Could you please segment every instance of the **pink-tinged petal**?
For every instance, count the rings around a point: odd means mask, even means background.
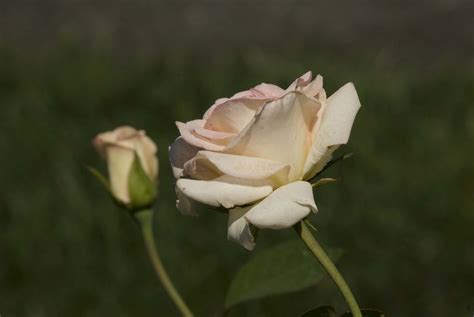
[[[186,142],[183,137],[178,137],[169,147],[169,157],[170,163],[172,167],[174,177],[179,178],[183,176],[184,164],[193,158],[201,148],[196,147]]]
[[[237,99],[253,97],[253,94],[251,90],[250,89],[245,91],[239,92],[233,95],[230,99]]]
[[[328,98],[326,107],[324,110],[319,127],[314,134],[312,147],[304,166],[305,179],[311,178],[324,167],[327,162],[331,159],[332,153],[336,150],[339,145],[346,144],[348,141],[354,120],[358,111],[361,106],[357,93],[353,84],[349,82]]]
[[[289,182],[301,179],[304,164],[311,145],[312,137],[312,132],[320,105],[315,99],[310,98],[303,94],[298,92],[291,92],[280,98],[266,104],[261,111],[255,118],[255,122],[246,129],[233,145],[229,145],[229,148],[225,152],[231,154],[263,158],[270,160],[277,161],[286,165],[290,165]]]
[[[186,142],[194,146],[213,151],[221,151],[225,149],[225,146],[221,145],[218,145],[197,136],[193,133],[195,129],[192,124],[179,122],[175,122],[178,128],[182,137],[184,138]]]
[[[186,174],[196,179],[206,180],[210,180],[223,175],[229,176],[228,180],[233,179],[233,182],[237,182],[251,184],[255,186],[258,184],[270,185],[276,187],[288,183],[289,165],[271,160],[253,157],[220,153],[205,151],[199,151],[193,159],[189,160],[184,166]]]
[[[111,131],[101,133],[96,136],[93,141],[93,144],[97,151],[105,158],[106,156],[106,148],[111,145],[116,146],[120,146],[134,151],[134,144],[133,139],[139,136],[144,131],[139,131],[132,127],[128,126],[121,126]]]
[[[256,187],[233,184],[226,183],[218,181],[207,181],[187,179],[182,178],[178,180],[176,185],[181,192],[189,198],[203,204],[215,207],[223,207],[227,209],[233,208],[236,206],[249,204],[259,200],[269,195],[273,190],[271,186]]]
[[[272,84],[263,83],[261,84],[256,86],[253,90],[257,91],[265,97],[270,98],[277,98],[281,96],[285,93],[285,90],[277,86]]]
[[[312,77],[312,73],[313,72],[309,71],[307,72],[295,80],[286,90],[286,92],[289,92],[297,90],[299,88],[303,87],[307,85],[311,82]]]
[[[236,99],[234,100],[230,100],[216,107],[209,118],[207,120],[204,126],[205,129],[210,130],[231,133],[238,133],[245,127],[246,127],[255,115],[258,110],[264,103],[264,101],[247,99]]]
[[[312,76],[311,72],[308,72],[296,80],[288,87],[287,92],[294,91],[298,91],[302,92],[311,98],[315,98],[321,101],[325,100],[325,94],[323,88],[323,76],[317,75],[315,79],[311,81]],[[322,94],[324,98],[320,98]]]
[[[241,208],[236,206],[236,208],[229,210],[228,227],[228,239],[236,242],[240,244],[248,250],[253,250],[255,246],[255,240],[250,227],[250,223],[243,217],[249,208],[250,207],[245,207]]]
[[[200,136],[204,137],[211,140],[217,140],[221,141],[224,140],[229,139],[236,136],[238,134],[234,133],[222,132],[218,131],[214,131],[199,127],[198,127],[194,129],[194,132]]]
[[[230,99],[228,98],[218,98],[214,103],[205,113],[203,117],[203,119],[207,120],[211,115],[215,108],[219,105]]]
[[[302,92],[307,95],[314,98],[318,96],[317,95],[321,93],[323,89],[323,77],[319,75],[317,75],[315,79],[303,87],[301,89]]]
[[[299,181],[288,184],[279,188],[263,200],[250,208],[244,216],[249,222],[257,227],[262,228],[281,229],[291,227],[306,217],[312,211],[317,213],[317,208],[314,200],[311,183]]]

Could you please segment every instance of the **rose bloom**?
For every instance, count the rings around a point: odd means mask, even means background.
[[[254,248],[255,242],[251,227],[279,229],[291,227],[312,212],[317,212],[311,183],[305,182],[321,171],[339,145],[346,144],[357,112],[361,106],[353,83],[346,84],[327,99],[322,78],[319,74],[313,81],[310,71],[294,81],[286,90],[275,85],[263,83],[253,88],[236,94],[230,98],[219,99],[207,110],[202,119],[176,123],[181,135],[170,147],[170,160],[176,180],[177,206],[182,213],[192,214],[196,202],[215,207],[223,207],[229,211],[228,237],[250,250]]]
[[[129,126],[122,126],[111,131],[98,134],[93,141],[96,150],[106,159],[108,170],[110,189],[112,194],[116,200],[125,205],[130,205],[129,184],[129,176],[136,153],[139,159],[144,171],[153,182],[155,182],[158,174],[158,161],[156,156],[157,148],[153,141],[149,138],[143,130],[137,130]]]

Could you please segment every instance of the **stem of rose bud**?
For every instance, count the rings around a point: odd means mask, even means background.
[[[193,314],[176,289],[166,271],[161,260],[155,243],[155,239],[153,233],[153,218],[154,212],[150,209],[144,209],[146,210],[141,210],[134,213],[135,218],[140,225],[145,245],[154,269],[165,290],[183,316],[186,317],[193,317]]]
[[[341,293],[345,299],[349,307],[353,317],[362,317],[362,314],[358,305],[349,287],[336,267],[312,234],[307,226],[304,221],[300,221],[298,224],[294,225],[294,228],[300,238],[302,239],[306,246],[324,268],[335,283],[339,289]]]

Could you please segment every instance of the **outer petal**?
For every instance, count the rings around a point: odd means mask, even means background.
[[[114,145],[119,145],[132,150],[134,149],[134,138],[139,137],[141,132],[130,126],[121,126],[114,129],[114,130],[98,134],[93,141],[93,143],[97,151],[105,158],[107,155],[106,150],[107,146]]]
[[[146,136],[144,132],[141,132],[140,136],[134,140],[135,145],[135,149],[142,165],[144,169],[147,174],[152,180],[156,180],[158,173],[157,147],[153,141],[148,137]]]
[[[207,120],[210,116],[215,108],[219,105],[230,99],[228,98],[218,98],[214,103],[205,113],[203,117],[203,119]]]
[[[170,163],[172,167],[174,177],[177,178],[182,177],[183,175],[184,164],[195,156],[200,149],[200,148],[194,146],[187,143],[182,137],[178,137],[169,147],[169,157]]]
[[[257,187],[234,184],[217,181],[206,181],[187,179],[179,179],[176,185],[181,192],[189,198],[196,201],[210,206],[219,207],[221,206],[227,209],[229,209],[239,205],[244,205],[252,203],[269,195],[273,190],[271,186],[265,186]]]
[[[271,160],[245,156],[235,155],[205,151],[200,151],[193,159],[188,161],[185,165],[186,174],[193,178],[205,180],[210,180],[223,175],[226,175],[244,181],[262,181],[261,184],[277,186],[288,183],[289,165]],[[257,182],[252,183],[255,186]]]
[[[322,116],[320,124],[318,129],[314,135],[313,144],[304,166],[305,179],[309,179],[322,169],[326,163],[330,160],[332,154],[339,145],[347,143],[349,138],[353,123],[356,115],[361,105],[357,93],[353,84],[349,83],[342,87],[327,99],[327,105]]]
[[[257,227],[262,228],[280,229],[287,228],[292,226],[304,218],[312,211],[317,213],[317,208],[314,200],[311,183],[298,181],[279,188],[270,195],[260,202],[252,207],[244,216],[248,221]]]
[[[134,150],[123,147],[122,146],[108,145],[106,147],[106,151],[108,170],[110,181],[111,190],[115,198],[119,200],[124,203],[128,203],[130,199],[129,200],[128,185],[128,180],[131,166],[133,162],[134,158]]]
[[[200,136],[209,139],[213,141],[221,142],[223,140],[229,139],[237,135],[235,134],[237,133],[232,133],[216,131],[205,129],[206,128],[197,127],[194,131]]]
[[[309,71],[307,72],[295,80],[286,90],[288,92],[294,91],[300,88],[304,87],[310,83],[312,78],[312,73],[313,72]]]
[[[208,150],[215,151],[221,151],[225,149],[225,146],[212,143],[211,141],[197,136],[193,134],[195,128],[198,127],[195,123],[195,121],[203,121],[201,120],[195,120],[187,123],[177,122],[176,123],[181,135],[186,141],[188,143],[194,146],[203,148]]]
[[[253,250],[255,246],[255,239],[251,231],[250,224],[244,217],[245,214],[250,207],[245,207],[241,208],[237,206],[236,208],[229,210],[228,227],[228,239],[232,240],[240,244],[248,250]]]
[[[320,107],[320,103],[298,92],[290,92],[281,98],[267,103],[256,117],[254,123],[245,130],[235,144],[230,146],[226,153],[257,157],[277,161],[291,166],[289,181],[301,180],[304,163],[311,146],[312,132],[317,116],[318,111]]]
[[[258,85],[252,89],[257,91],[261,94],[267,98],[277,98],[281,96],[285,93],[285,90],[277,86],[272,84],[263,83],[259,85]]]

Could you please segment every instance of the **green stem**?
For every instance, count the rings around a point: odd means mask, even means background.
[[[153,233],[153,211],[149,209],[137,211],[134,215],[140,225],[145,245],[150,259],[152,263],[153,267],[165,290],[181,313],[184,317],[193,317],[193,314],[188,307],[174,286],[164,267],[157,250]]]
[[[294,226],[294,228],[299,236],[303,241],[307,247],[325,269],[337,286],[345,299],[349,307],[353,317],[362,317],[360,309],[349,287],[338,270],[325,252],[321,246],[316,240],[303,220]]]

